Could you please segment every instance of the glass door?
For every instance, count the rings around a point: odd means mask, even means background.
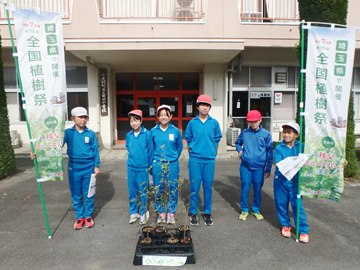
[[[181,131],[182,128],[181,123],[181,121],[179,122],[179,113],[179,109],[182,107],[178,105],[182,103],[181,102],[180,99],[178,95],[173,95],[171,96],[163,96],[159,97],[159,105],[165,104],[170,106],[173,116],[171,122],[174,126],[178,127]]]
[[[178,127],[184,135],[187,124],[196,114],[196,99],[199,93],[199,73],[116,73],[116,118],[117,122],[116,135],[116,139],[118,143],[124,143],[127,132],[131,129],[129,123],[128,116],[128,112],[135,108],[143,110],[143,125],[149,130],[157,124],[156,108],[163,104],[169,105],[172,109],[173,116],[172,120],[172,124]]]

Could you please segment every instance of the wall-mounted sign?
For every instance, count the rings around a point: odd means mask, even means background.
[[[287,79],[287,73],[285,72],[277,72],[276,71],[275,76],[276,83],[286,83]]]
[[[274,93],[274,103],[277,104],[281,104],[282,102],[282,93]]]
[[[107,70],[105,69],[99,69],[99,82],[100,98],[101,116],[108,116],[108,102],[107,87],[108,79],[107,74]]]
[[[253,99],[268,98],[272,97],[271,96],[271,92],[250,92],[250,98]]]

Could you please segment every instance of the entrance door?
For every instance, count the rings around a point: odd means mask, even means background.
[[[141,109],[143,113],[143,125],[149,130],[156,125],[157,121],[156,111],[157,107],[163,104],[169,105],[171,108],[173,116],[171,122],[174,125],[180,129],[182,128],[182,124],[179,120],[179,111],[181,108],[180,103],[181,105],[181,96],[174,94],[168,94],[164,95],[164,94],[153,96],[155,95],[148,95],[140,94],[134,96],[134,102],[135,108]]]
[[[134,108],[143,110],[143,125],[149,130],[157,124],[156,108],[163,104],[169,105],[172,109],[173,117],[171,123],[178,127],[183,135],[185,131],[187,124],[196,114],[196,99],[199,93],[199,73],[138,73],[134,74],[130,73],[118,73],[116,76],[116,103],[117,125],[116,135],[118,143],[124,143],[126,134],[130,129],[128,117],[128,112]]]

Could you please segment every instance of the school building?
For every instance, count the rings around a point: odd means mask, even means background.
[[[218,120],[224,134],[219,150],[224,152],[231,148],[240,130],[246,127],[246,113],[252,109],[259,109],[263,116],[263,126],[271,132],[274,141],[280,141],[281,124],[295,119],[299,80],[299,62],[295,49],[299,41],[299,16],[297,0],[81,0],[8,0],[9,5],[14,4],[17,8],[34,9],[62,14],[66,71],[68,114],[74,106],[87,107],[90,117],[88,126],[100,135],[102,146],[109,148],[117,144],[124,144],[125,134],[130,130],[127,113],[134,108],[142,109],[144,116],[144,125],[149,129],[156,124],[156,107],[165,103],[172,107],[174,115],[172,121],[184,133],[188,123],[196,113],[196,97],[200,94],[208,94],[214,99],[210,114]],[[21,104],[4,5],[0,6],[0,25],[5,82],[11,129],[14,146],[20,141],[25,145],[29,143],[26,124]],[[360,30],[357,36],[352,88],[354,99],[356,133],[360,135]],[[349,0],[348,17],[347,22],[349,26],[360,27],[360,1]],[[67,127],[73,125],[68,115]]]

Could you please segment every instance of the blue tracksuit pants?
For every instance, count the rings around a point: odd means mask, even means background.
[[[200,163],[189,161],[189,167],[190,189],[190,198],[189,215],[194,215],[198,214],[198,205],[200,186],[202,181],[204,202],[203,207],[203,214],[212,214],[212,189],[214,178],[215,167],[215,163]]]
[[[155,199],[155,208],[158,213],[164,213],[166,212],[175,214],[177,209],[178,201],[178,190],[179,168],[179,161],[169,162],[153,161],[153,176],[154,186],[157,191]],[[167,187],[169,197],[168,200],[163,201],[164,196],[161,196],[165,188]]]
[[[277,215],[281,226],[291,227],[291,223],[289,215],[289,203],[291,204],[293,213],[294,223],[296,227],[297,213],[297,196],[298,186],[297,181],[288,181],[287,179],[275,178],[274,181],[274,193],[276,209]],[[302,198],[300,198],[299,225],[299,232],[302,234],[307,234],[309,231],[309,226],[308,226],[305,212],[304,208],[302,204]]]
[[[85,218],[91,217],[93,213],[95,195],[89,198],[87,197],[90,181],[91,176],[94,172],[94,164],[83,163],[79,163],[69,162],[68,165],[68,176],[69,184],[72,200],[73,208],[76,214],[76,219]]]
[[[140,171],[132,169],[128,167],[127,169],[128,181],[128,191],[129,209],[130,215],[138,213],[142,216],[147,210],[147,194],[149,186],[149,175],[147,170]]]
[[[264,170],[251,170],[245,166],[241,164],[240,167],[241,192],[240,207],[243,212],[249,212],[248,196],[250,191],[251,185],[253,185],[253,195],[252,212],[256,213],[260,213],[261,205],[261,191],[264,181]]]

